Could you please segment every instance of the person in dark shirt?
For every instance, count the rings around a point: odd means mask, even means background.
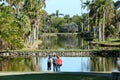
[[[51,70],[52,58],[49,54],[49,56],[47,62],[47,70],[50,71]]]
[[[52,60],[53,66],[53,71],[56,72],[57,70],[57,57],[55,53],[54,52]]]

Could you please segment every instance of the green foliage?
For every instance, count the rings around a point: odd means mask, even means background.
[[[54,28],[58,29],[59,32],[59,29],[63,26],[65,21],[64,20],[63,18],[58,17],[54,17],[51,22],[53,23],[51,23],[52,27],[56,27]]]
[[[2,42],[3,43],[7,43],[4,46],[6,46],[10,48],[18,49],[22,48],[25,41],[24,40],[30,35],[30,31],[32,31],[33,27],[39,27],[40,23],[40,9],[42,9],[42,7],[45,7],[45,0],[33,0],[35,1],[29,0],[30,1],[26,0],[6,0],[7,6],[5,3],[1,3],[0,6],[0,19],[1,17],[0,24],[0,39]],[[1,48],[3,45],[0,45]],[[4,49],[6,49],[5,47]]]
[[[78,25],[78,29],[80,30],[77,31],[81,31],[81,27],[82,21],[81,20],[81,16],[75,15],[72,17],[72,22],[76,23]]]
[[[114,26],[112,25],[108,27],[106,27],[105,31],[106,29],[106,35],[107,39],[108,37],[112,37],[116,35],[115,32],[116,34],[116,30]]]
[[[119,9],[120,7],[120,1],[119,0],[114,3],[115,9]]]
[[[16,23],[20,28],[22,33],[25,34],[31,31],[31,25],[29,17],[24,14],[20,13],[22,14],[20,14],[17,16],[15,21]]]
[[[28,0],[30,1],[26,0],[24,1],[23,10],[27,16],[29,16],[30,19],[34,19],[37,15],[39,10],[43,7],[45,7],[45,0],[36,0],[32,1],[34,0]]]
[[[7,42],[8,44],[8,46],[9,48],[14,47],[14,49],[21,48],[23,45],[23,38],[21,33],[20,32],[20,28],[17,28],[19,27],[15,25],[14,20],[15,20],[14,16],[11,12],[13,9],[11,7],[2,5],[0,7],[0,19],[1,17],[0,24],[1,22],[0,29],[0,38],[2,41],[3,42]],[[1,44],[0,46],[2,46]]]
[[[76,32],[78,31],[78,25],[75,23],[68,23],[70,24],[66,24],[61,28],[61,32],[73,32],[71,33]]]
[[[44,33],[57,33],[59,31],[55,28],[50,26],[45,26],[41,28],[40,27],[40,31]]]

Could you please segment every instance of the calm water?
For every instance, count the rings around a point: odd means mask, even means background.
[[[61,68],[61,71],[66,72],[64,71],[71,72],[85,72],[98,71],[107,72],[120,71],[120,57],[117,58],[113,57],[61,57],[63,62],[63,64]],[[97,46],[92,46],[88,44],[91,42],[82,38],[78,35],[74,34],[57,34],[55,35],[42,35],[41,34],[40,39],[42,42],[39,46],[39,49],[44,49],[48,50],[52,49],[59,50],[74,50],[78,49],[81,50],[86,49],[101,48]],[[42,57],[22,58],[1,58],[0,56],[0,71],[4,72],[5,71],[13,71],[11,72],[18,71],[26,72],[31,71],[43,71],[41,72],[47,71],[47,57]]]
[[[53,49],[61,50],[70,49],[70,50],[73,49],[71,50],[78,49],[92,49],[91,45],[90,47],[89,44],[90,41],[87,41],[79,36],[80,35],[74,34],[56,34],[52,35],[46,34],[47,35],[42,35],[41,34],[40,39],[42,42],[39,46],[39,49],[48,49],[46,50]]]
[[[83,50],[86,49],[84,50],[89,49],[103,49],[108,47],[101,47],[97,45],[97,46],[90,45],[90,42],[93,40],[91,39],[79,37],[81,36],[77,34],[51,34],[53,35],[49,34],[44,34],[40,36],[40,40],[43,42],[40,44],[39,45],[39,49],[46,50],[54,50],[52,49],[59,50],[67,50],[65,49],[70,50],[81,50],[81,49]],[[114,49],[112,48],[117,49],[118,48],[119,50],[119,47],[109,47],[109,49],[111,48]]]
[[[67,71],[68,72],[87,72],[96,71],[109,72],[120,71],[120,58],[108,57],[61,57],[63,61],[63,66],[62,64],[61,71],[63,72]],[[12,71],[12,72],[16,71],[20,71],[24,72],[29,71],[43,71],[41,72],[47,71],[47,57],[42,57],[38,58],[34,57],[35,58],[5,58],[1,60],[0,61],[0,71],[4,72],[5,71]]]

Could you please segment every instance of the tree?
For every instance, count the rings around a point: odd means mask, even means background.
[[[61,16],[59,15],[64,16],[64,14],[60,13],[59,14],[59,10],[56,10],[56,13],[52,13],[51,15],[57,17]]]
[[[77,15],[74,15],[72,18],[72,22],[76,23],[78,26],[79,30],[77,31],[80,31],[81,23],[81,17]]]
[[[114,4],[115,10],[114,9],[115,16],[114,16],[112,24],[116,27],[116,35],[114,36],[119,36],[120,32],[120,9],[119,11],[120,5],[120,1],[116,1]]]
[[[1,39],[2,43],[6,43],[5,46],[7,46],[3,49],[11,48],[11,49],[15,48],[14,49],[22,48],[23,46],[23,39],[22,35],[20,31],[20,29],[14,22],[15,18],[14,17],[12,13],[11,15],[11,11],[14,10],[12,8],[8,6],[0,5],[0,19],[1,17],[0,24],[1,24],[0,27],[0,41]],[[3,46],[2,44],[1,46]]]
[[[23,12],[29,17],[31,24],[31,30],[32,28],[31,34],[27,37],[31,40],[29,40],[32,45],[34,41],[34,40],[38,40],[39,29],[41,18],[40,14],[40,10],[43,9],[41,8],[47,6],[45,4],[45,0],[33,0],[35,1],[29,0],[31,1],[25,0],[23,7]]]
[[[65,22],[64,18],[58,17],[54,17],[53,19],[52,17],[51,26],[53,27],[59,31],[60,32],[61,32],[61,28],[64,26]]]
[[[114,11],[113,3],[112,2],[114,1],[110,0],[109,1],[103,0],[94,0],[90,2],[87,2],[86,4],[87,6],[90,10],[89,15],[92,19],[92,20],[96,21],[92,23],[96,24],[97,27],[98,25],[98,32],[99,36],[98,37],[99,41],[101,41],[101,36],[103,36],[102,39],[103,42],[104,40],[104,36],[105,34],[104,33],[105,25],[110,25],[111,22],[114,15],[113,12],[114,14],[113,10]],[[101,28],[102,23],[103,25]],[[107,15],[109,16],[104,16]]]
[[[69,33],[70,32],[75,33],[73,32],[78,32],[78,25],[76,23],[72,22],[73,23],[67,23],[63,26],[61,31],[64,32],[68,32]]]
[[[68,14],[64,16],[65,22],[66,23],[70,23],[71,21],[70,14],[69,16]]]
[[[12,20],[10,19],[12,21],[9,23],[5,21],[7,21],[6,19],[8,18],[5,18],[5,20],[3,20],[3,23],[6,23],[3,25],[7,25],[7,27],[9,27],[8,24],[10,25],[12,22],[12,26],[16,27],[13,29],[19,29],[18,32],[20,36],[18,37],[24,38],[25,41],[27,37],[29,40],[27,41],[31,41],[31,43],[36,39],[38,39],[38,33],[39,27],[41,24],[41,16],[40,12],[42,8],[46,6],[45,4],[45,0],[33,0],[35,1],[29,0],[30,1],[26,0],[5,0],[3,4],[1,4],[5,6],[3,7],[9,7],[9,9],[4,9],[6,8],[2,9],[10,12],[8,13],[12,16],[10,18],[12,18]],[[12,29],[10,26],[10,30]],[[9,36],[13,36],[11,35],[9,34]],[[6,33],[9,32],[8,30]],[[7,37],[7,36],[8,35],[4,36]],[[1,22],[2,24],[2,19]],[[13,32],[15,32],[14,30]],[[11,34],[13,34],[12,32]],[[2,13],[1,14],[2,16]]]

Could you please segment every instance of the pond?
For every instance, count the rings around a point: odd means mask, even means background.
[[[45,49],[49,50],[53,49],[60,50],[65,50],[68,49],[66,50],[70,49],[68,50],[82,49],[89,49],[90,48],[89,45],[89,41],[87,41],[79,36],[78,34],[51,34],[53,35],[48,34],[44,34],[40,36],[40,40],[43,42],[39,45],[39,49],[43,49],[41,50]]]
[[[95,49],[108,49],[108,47],[101,47],[97,45],[92,45],[90,44],[92,40],[92,38],[84,38],[82,37],[78,34],[67,33],[65,34],[49,34],[45,33],[47,34],[40,35],[39,39],[41,40],[41,44],[39,44],[39,48],[37,49],[44,50],[80,50]],[[109,49],[111,48],[114,49],[112,48],[117,49],[118,48],[119,50],[119,47],[109,47]]]
[[[90,72],[94,71],[99,72],[109,72],[120,71],[120,57],[61,57],[63,62],[63,64],[61,68],[61,71],[64,72]],[[12,72],[10,71],[15,72],[24,72],[35,71],[46,72],[47,70],[47,57],[35,57],[31,58],[0,58],[1,59],[0,62],[0,71],[3,72]],[[51,71],[53,71],[52,69]]]
[[[101,72],[109,72],[120,71],[120,57],[61,57],[63,62],[61,69],[62,72],[90,72],[94,71]],[[75,50],[82,50],[98,48],[98,49],[101,47],[97,46],[93,46],[89,44],[91,40],[86,40],[85,38],[81,38],[78,34],[51,34],[53,35],[48,34],[44,34],[40,36],[40,40],[43,42],[40,44],[39,45],[39,49],[42,50]],[[28,58],[22,57],[24,58],[19,58],[3,57],[5,58],[0,57],[0,71],[3,72],[10,71],[14,72],[14,71],[24,72],[35,71],[46,72],[47,70],[47,57],[34,57]]]

